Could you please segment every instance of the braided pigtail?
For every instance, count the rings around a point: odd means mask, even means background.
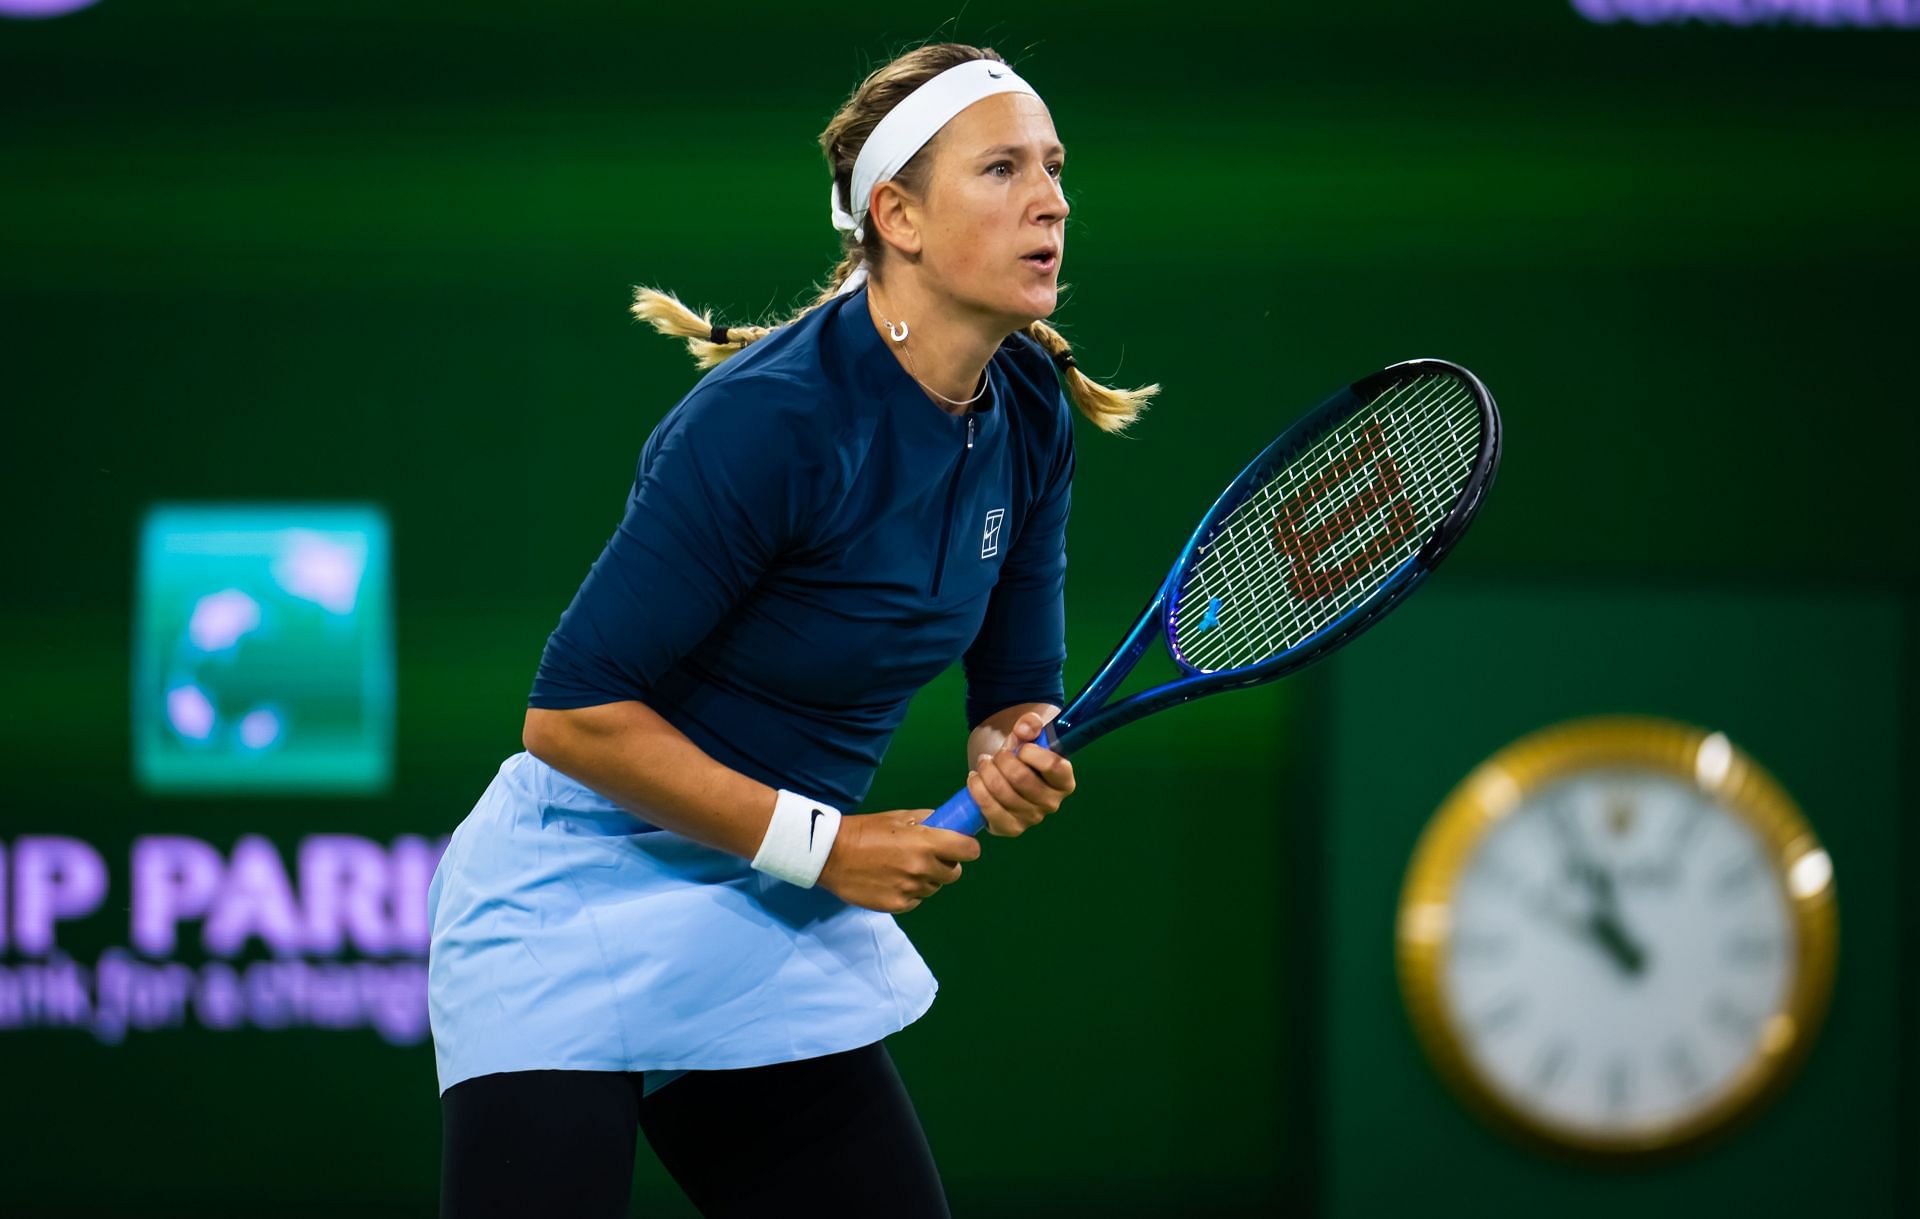
[[[836,299],[840,287],[859,265],[861,255],[857,250],[846,255],[834,269],[826,286],[819,291],[815,300],[775,326],[748,325],[724,326],[716,324],[707,310],[696,312],[670,293],[643,286],[637,287],[630,311],[637,319],[648,323],[663,335],[685,338],[699,369],[710,369],[783,325],[791,324],[812,311]]]
[[[718,326],[708,311],[695,312],[672,294],[648,287],[636,287],[631,312],[636,318],[650,324],[662,334],[684,338],[699,368],[708,370],[770,332],[770,328],[759,326]]]
[[[1135,420],[1161,388],[1157,383],[1133,390],[1116,389],[1098,383],[1079,370],[1067,340],[1045,321],[1034,321],[1023,331],[1049,353],[1060,372],[1069,399],[1078,410],[1103,431],[1120,432]]]

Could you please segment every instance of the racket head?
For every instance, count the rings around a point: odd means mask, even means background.
[[[1162,629],[1170,653],[1183,670],[1210,689],[1269,680],[1311,662],[1353,639],[1403,598],[1449,554],[1475,516],[1498,470],[1502,426],[1494,399],[1474,373],[1448,360],[1415,359],[1392,365],[1344,387],[1291,426],[1236,477],[1197,526],[1161,590]]]

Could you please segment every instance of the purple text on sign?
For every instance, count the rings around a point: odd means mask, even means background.
[[[290,874],[278,849],[261,835],[241,837],[228,858],[200,838],[152,834],[135,840],[132,855],[131,939],[135,948],[155,957],[176,951],[181,922],[201,919],[200,944],[210,956],[233,958],[255,939],[277,956],[332,955],[351,948],[365,955],[425,955],[430,937],[425,896],[445,842],[407,834],[386,845],[354,835],[325,834],[308,836],[297,846],[295,871]]]
[[[107,890],[107,870],[102,857],[91,845],[77,839],[52,836],[27,836],[15,840],[12,852],[13,946],[24,955],[43,955],[55,945],[55,922],[83,918],[99,909]]]
[[[1571,0],[1573,9],[1595,24],[1627,23],[1641,25],[1679,24],[1690,21],[1735,26],[1784,24],[1824,27],[1880,28],[1920,28],[1920,0]]]

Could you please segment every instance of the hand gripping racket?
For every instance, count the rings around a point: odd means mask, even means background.
[[[1207,512],[1135,624],[1084,690],[1049,724],[1036,743],[1066,754],[1138,718],[1217,691],[1269,682],[1320,659],[1357,637],[1412,592],[1451,550],[1473,519],[1496,473],[1500,452],[1500,417],[1488,390],[1469,370],[1448,361],[1422,358],[1393,365],[1341,389],[1286,430],[1238,475]],[[1106,704],[1159,634],[1180,673],[1177,679]],[[985,820],[965,787],[928,817],[926,825],[978,834]]]

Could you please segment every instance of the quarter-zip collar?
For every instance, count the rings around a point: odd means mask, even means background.
[[[970,428],[973,447],[997,440],[1005,424],[1001,404],[1009,399],[1010,392],[998,351],[986,368],[988,391],[967,415],[953,415],[941,409],[903,368],[871,320],[864,287],[824,307],[835,310],[831,340],[842,364],[842,372],[862,393],[885,404],[897,424],[938,444],[942,438],[959,450],[968,445]]]

